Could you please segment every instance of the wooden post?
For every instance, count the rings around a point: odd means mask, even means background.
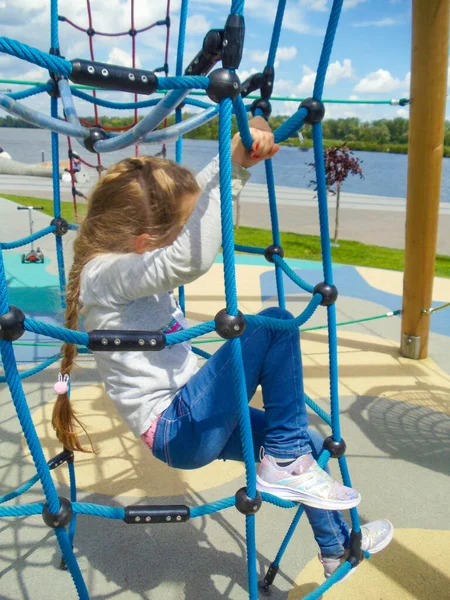
[[[401,352],[405,357],[419,359],[427,358],[430,316],[422,311],[431,307],[438,225],[445,113],[447,94],[448,43],[449,32],[450,0],[413,0],[412,38],[411,99],[409,130],[409,147],[404,280]]]

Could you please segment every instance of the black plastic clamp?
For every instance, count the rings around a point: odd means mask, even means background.
[[[260,495],[257,490],[255,498],[250,498],[247,494],[246,488],[244,487],[236,491],[235,498],[235,505],[238,511],[245,515],[256,514],[260,509],[262,504],[262,500]]]
[[[59,90],[57,84],[58,81],[63,78],[61,75],[49,71],[50,81],[54,81],[54,85],[52,89],[48,92],[51,97],[59,98]],[[59,57],[64,58],[60,53],[59,47],[51,47],[49,50],[49,54],[55,56]]]
[[[320,304],[323,306],[327,306],[331,305],[335,303],[338,297],[338,291],[335,285],[331,285],[324,282],[320,282],[314,287],[313,294],[320,293],[322,296],[322,300]]]
[[[263,580],[259,582],[258,586],[261,593],[265,596],[271,596],[271,591],[270,586],[272,585],[279,570],[279,566],[276,566],[273,562],[269,567],[265,576]]]
[[[21,337],[25,331],[24,325],[25,315],[22,310],[15,306],[10,305],[8,312],[0,315],[0,340],[5,341],[15,341]]]
[[[242,98],[246,97],[251,93],[255,91],[260,89],[263,82],[263,73],[254,73],[247,78],[241,85],[241,89],[240,91]]]
[[[304,119],[304,123],[309,124],[315,124],[320,122],[323,120],[325,113],[325,108],[324,104],[320,101],[313,98],[307,98],[301,102],[299,108],[307,108],[308,112],[307,116]]]
[[[349,550],[349,554],[346,560],[351,564],[353,568],[357,566],[361,563],[364,558],[364,554],[361,547],[362,539],[362,535],[361,531],[356,532],[352,530],[350,534]]]
[[[204,38],[202,48],[188,66],[185,70],[185,75],[200,75],[204,76],[208,74],[215,65],[220,61],[221,57],[223,37],[224,32],[220,29],[213,29],[208,32]]]
[[[157,90],[158,82],[157,77],[153,72],[139,69],[80,59],[75,59],[71,61],[72,67],[70,78],[74,83],[91,86],[93,85],[105,89],[136,93],[148,95],[152,94]]]
[[[190,510],[188,506],[182,505],[136,505],[134,506],[128,506],[124,508],[125,515],[123,521],[128,524],[150,524],[173,523],[187,522],[190,518]]]
[[[95,29],[91,27],[86,30],[86,34],[90,37],[93,37],[96,33]]]
[[[65,527],[71,520],[73,516],[72,504],[69,499],[63,497],[59,497],[60,505],[59,511],[55,514],[49,512],[48,504],[46,503],[43,508],[42,517],[45,524],[54,529],[59,528]]]
[[[88,333],[89,338],[88,349],[99,352],[100,351],[159,351],[166,347],[166,337],[161,331],[153,331],[103,330],[93,330]]]
[[[57,455],[50,459],[47,463],[51,471],[58,467],[65,462],[69,463],[73,463],[74,459],[74,452],[65,449]]]
[[[267,99],[271,97],[273,91],[273,87],[275,78],[275,71],[273,66],[267,65],[263,71],[263,79],[261,87],[261,94],[262,98]]]
[[[245,330],[246,326],[245,316],[239,310],[237,316],[229,315],[226,311],[226,309],[223,309],[217,313],[215,317],[215,330],[223,339],[232,339],[241,336]]]
[[[225,98],[230,98],[233,100],[240,94],[240,81],[237,74],[225,68],[221,68],[213,71],[209,76],[209,84],[207,90],[208,97],[214,102],[218,103]]]
[[[59,98],[60,94],[59,95],[59,90],[56,79],[50,72],[51,78],[47,81],[47,85],[52,85],[51,89],[47,92],[49,96],[55,98]]]
[[[269,117],[270,117],[272,109],[272,107],[269,101],[261,98],[259,99],[254,100],[251,106],[251,112],[253,116],[255,116],[256,110],[259,109],[263,112],[263,116],[267,121]]]
[[[69,224],[67,220],[61,217],[54,217],[50,223],[51,226],[55,226],[57,228],[54,232],[54,234],[58,236],[62,236],[66,234],[68,232],[69,228]]]
[[[137,34],[137,30],[135,28],[131,28],[128,30],[128,34],[132,37],[135,37]]]
[[[334,440],[330,435],[324,440],[323,447],[326,450],[330,453],[331,458],[339,458],[345,454],[346,450],[346,443],[342,438],[339,442]]]
[[[264,254],[265,259],[269,262],[274,263],[273,256],[276,255],[280,256],[282,259],[284,256],[284,249],[280,246],[278,246],[274,244],[270,245],[265,249]]]
[[[108,134],[104,130],[99,127],[91,127],[89,130],[89,135],[83,141],[84,146],[89,152],[93,153],[97,153],[95,149],[95,145],[98,141],[103,140],[108,138]]]
[[[239,68],[243,53],[245,33],[245,23],[243,15],[234,14],[230,14],[227,19],[224,29],[224,34],[222,48],[222,63],[224,68],[236,69]]]

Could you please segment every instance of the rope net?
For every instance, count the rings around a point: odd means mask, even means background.
[[[47,53],[8,38],[0,37],[0,50],[51,71],[53,83],[14,94],[0,94],[0,106],[10,113],[51,131],[54,197],[54,219],[49,227],[17,242],[0,244],[0,345],[6,381],[38,474],[0,500],[0,504],[20,496],[39,480],[42,485],[46,502],[0,507],[0,517],[42,514],[51,516],[56,537],[80,599],[89,600],[89,594],[72,548],[75,531],[75,519],[54,518],[66,514],[69,506],[71,515],[86,514],[129,522],[128,506],[124,509],[77,502],[73,454],[65,451],[50,461],[46,461],[30,415],[21,380],[38,372],[59,359],[57,354],[31,370],[19,374],[12,344],[25,330],[80,346],[88,353],[92,345],[91,334],[51,325],[24,316],[19,309],[9,306],[3,257],[3,250],[13,249],[49,234],[55,234],[61,301],[64,308],[65,273],[62,239],[67,230],[78,228],[61,219],[58,134],[68,136],[74,203],[76,193],[73,168],[73,139],[82,143],[97,155],[96,163],[82,160],[87,167],[102,169],[101,154],[132,146],[137,150],[140,143],[176,141],[176,161],[182,162],[182,135],[218,116],[222,235],[226,312],[233,317],[239,314],[236,284],[235,251],[244,251],[263,255],[274,264],[279,306],[285,307],[283,274],[312,297],[301,314],[284,321],[258,315],[244,315],[247,322],[277,330],[297,328],[307,322],[321,304],[326,306],[329,347],[330,386],[330,414],[308,397],[305,402],[331,427],[332,441],[341,442],[339,411],[335,292],[331,258],[321,125],[323,115],[322,92],[343,0],[334,0],[324,41],[314,88],[314,97],[303,102],[295,113],[274,132],[276,143],[285,140],[300,130],[305,122],[312,123],[323,265],[323,281],[315,285],[301,279],[284,260],[278,224],[274,172],[271,159],[265,163],[269,198],[273,244],[266,249],[235,246],[232,210],[231,175],[231,120],[234,113],[243,142],[250,149],[252,142],[246,113],[269,116],[275,59],[283,21],[286,0],[279,0],[266,67],[257,77],[246,81],[241,88],[246,94],[225,94],[219,99],[213,94],[209,73],[220,60],[233,77],[241,59],[232,50],[243,41],[235,38],[233,44],[223,43],[232,33],[227,24],[243,22],[244,0],[233,0],[225,29],[208,32],[221,42],[215,52],[211,52],[211,38],[183,73],[188,0],[181,1],[175,76],[169,77],[168,62],[170,23],[170,1],[163,20],[135,30],[134,4],[131,0],[130,30],[116,33],[94,30],[90,0],[86,1],[89,27],[85,28],[58,14],[57,0],[51,0],[51,51]],[[246,493],[249,498],[257,498],[255,465],[240,338],[231,339],[233,376],[246,474]],[[164,66],[147,72],[136,68],[136,36],[157,26],[167,27]],[[130,35],[132,47],[132,67],[104,65],[95,61],[94,39],[97,35],[111,37]],[[59,55],[58,21],[88,35],[90,59],[69,61]],[[296,509],[292,524],[261,586],[268,591],[303,512],[303,506],[261,493],[262,500],[283,508]],[[111,102],[99,98],[95,89],[88,93],[68,85],[87,81],[95,73],[94,87],[107,78],[115,78],[117,90],[131,92],[134,102]],[[258,596],[256,563],[255,514],[245,514],[249,600],[256,600]],[[147,332],[161,348],[194,339],[216,330],[215,320],[173,333]],[[235,506],[235,497],[189,508],[168,506],[166,520],[184,521]],[[118,132],[101,126],[98,111],[100,106],[134,111],[133,125]],[[67,461],[71,485],[70,500],[59,498],[50,470]],[[51,117],[22,105],[19,100],[44,91],[51,91]],[[317,599],[353,567],[346,561],[329,579],[306,596],[305,600]],[[73,100],[74,95],[94,104],[94,126],[78,118]],[[189,92],[204,88],[215,104],[190,99]],[[352,486],[345,455],[338,458],[344,485]],[[183,121],[182,108],[184,104],[200,107],[201,111]],[[152,94],[158,90],[167,90],[162,99],[138,100],[139,93]],[[249,91],[260,90],[260,98],[249,106],[242,99]],[[360,525],[357,510],[351,509],[352,530],[358,535]],[[323,468],[331,456],[325,447],[317,461]],[[175,124],[158,130],[172,112],[175,112]],[[184,289],[179,289],[179,302],[184,311],[185,302]],[[139,121],[138,110],[147,107],[152,109]],[[64,111],[65,121],[57,117],[60,105]],[[194,348],[201,356],[208,357],[208,353]]]

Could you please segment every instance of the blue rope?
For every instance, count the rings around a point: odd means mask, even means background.
[[[18,373],[16,361],[14,355],[12,343],[8,341],[0,341],[0,352],[4,367],[6,377],[12,398],[24,435],[37,470],[48,502],[50,511],[56,513],[59,509],[59,501],[54,484],[37,435],[25,397],[21,382]],[[4,267],[2,251],[0,249],[0,314],[4,314],[9,311],[9,306],[7,297],[6,278]]]
[[[48,54],[26,44],[2,36],[0,39],[0,51],[24,60],[48,70],[53,73],[64,76],[69,77],[72,71],[72,64],[68,61],[60,57]]]
[[[21,495],[35,485],[39,480],[39,476],[40,475],[36,474],[26,482],[17,488],[13,491],[6,494],[0,497],[0,504],[5,503]]]
[[[59,528],[54,530],[66,564],[69,570],[80,600],[89,600],[89,594],[76,558],[68,535],[65,528]]]
[[[209,83],[209,78],[201,76],[185,76],[179,77],[158,77],[158,90],[169,90],[192,89],[202,89],[207,90]]]
[[[343,2],[343,0],[334,0],[331,11],[322,49],[318,67],[316,77],[313,93],[313,97],[318,100],[322,99],[323,90],[330,57],[338,24]]]
[[[47,367],[56,362],[61,358],[61,354],[59,353],[48,358],[35,367],[19,373],[19,378],[22,380],[32,376],[46,369]],[[0,383],[5,383],[7,380],[5,376],[0,376]]]
[[[62,341],[74,344],[78,344],[83,346],[87,346],[89,342],[88,334],[48,324],[29,318],[25,318],[24,326],[27,331],[43,335]]]
[[[272,159],[265,160],[266,181],[268,188],[268,192],[270,212],[273,244],[277,246],[281,246],[281,241],[279,229],[278,215],[276,201],[276,197],[275,184]],[[279,264],[275,260],[275,272],[277,289],[278,301],[280,308],[285,309],[286,307],[285,295],[283,277],[282,271]]]
[[[50,11],[50,20],[51,48],[59,48],[58,29],[58,0],[51,0]]]
[[[301,108],[288,119],[274,131],[274,139],[277,144],[288,139],[297,133],[303,126],[304,120],[308,113],[308,108]]]
[[[45,92],[49,92],[52,88],[52,84],[48,84],[44,85],[38,85],[34,87],[30,88],[26,90],[5,94],[9,97],[15,100],[20,100],[31,97],[38,94]]]
[[[241,245],[235,244],[234,248],[236,252],[242,252],[251,254],[264,255],[265,250],[263,249],[258,248],[250,246]]]
[[[272,257],[277,267],[278,267],[297,285],[304,290],[310,293],[313,293],[314,287],[301,278],[300,276],[296,274],[294,270],[289,266],[285,260],[278,255],[274,254]],[[276,245],[280,245],[279,241]]]
[[[267,65],[273,67],[275,62],[276,54],[279,42],[284,14],[286,4],[286,0],[279,0],[271,41],[267,62]]]
[[[274,560],[273,564],[278,567],[285,552],[293,535],[300,520],[304,512],[304,508],[302,504],[298,508],[289,528]]]
[[[76,476],[74,462],[74,458],[68,462],[68,467],[70,486],[70,500],[72,504],[77,502],[77,497]],[[72,547],[76,531],[77,516],[75,513],[69,525],[69,539]]]
[[[28,244],[37,240],[49,234],[54,232],[57,228],[54,226],[49,226],[33,234],[19,240],[12,242],[5,242],[0,244],[1,250],[6,250],[15,249]]]
[[[237,122],[242,141],[247,150],[251,150],[253,141],[250,131],[249,124],[247,116],[247,111],[242,98],[240,94],[234,102],[233,106],[236,117]]]
[[[243,14],[244,8],[245,0],[232,0],[231,8],[230,10],[230,14],[236,14],[241,15]]]
[[[180,17],[178,37],[178,42],[176,64],[176,76],[178,77],[182,76],[183,68],[184,50],[185,46],[186,28],[188,13],[188,0],[182,0],[180,10]]]
[[[308,396],[304,394],[305,399],[305,403],[319,416],[331,427],[331,417],[316,403]]]
[[[201,349],[196,347],[192,347],[192,349],[193,353],[198,355],[206,359],[209,359],[212,355],[209,353]]]

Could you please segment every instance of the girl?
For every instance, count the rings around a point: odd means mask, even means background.
[[[76,330],[80,313],[86,329],[159,330],[169,333],[188,327],[185,318],[171,290],[194,280],[207,272],[214,262],[221,245],[219,174],[218,158],[214,159],[195,179],[189,171],[168,160],[151,157],[126,159],[109,169],[92,193],[87,214],[74,244],[74,263],[68,280],[66,326]],[[102,352],[94,355],[108,394],[135,435],[150,447],[155,456],[174,468],[187,469],[199,468],[216,459],[242,460],[230,369],[230,344],[226,343],[200,370],[189,343],[182,343],[157,352]],[[349,531],[338,510],[355,507],[360,501],[360,493],[335,481],[319,467],[313,456],[303,392],[302,370],[298,330],[274,332],[262,327],[248,327],[241,338],[248,396],[252,397],[261,383],[265,412],[251,409],[255,461],[262,448],[257,480],[257,489],[304,504],[320,548],[326,576],[330,575],[343,560],[349,541]],[[232,140],[233,194],[238,195],[249,176],[247,168],[275,155],[279,149],[265,120],[257,116],[250,123],[254,142],[252,152],[247,152],[237,134]],[[82,426],[72,411],[67,393],[60,393],[54,409],[53,424],[58,438],[66,449],[83,451],[77,436],[77,425]],[[384,520],[367,525],[363,532],[363,547],[373,553],[385,547],[392,537],[392,525]],[[61,378],[69,375],[76,353],[76,346],[64,344]],[[287,311],[273,307],[261,313],[274,318],[292,318]]]

